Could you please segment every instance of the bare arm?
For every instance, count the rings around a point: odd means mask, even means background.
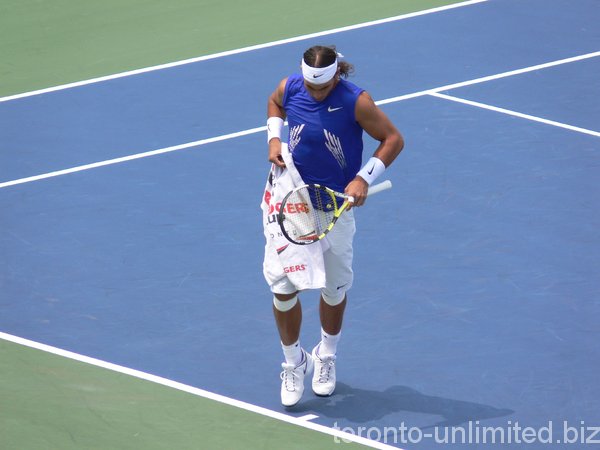
[[[373,155],[382,161],[387,168],[400,153],[404,146],[404,141],[402,136],[386,115],[377,106],[371,97],[367,92],[363,92],[358,98],[356,106],[356,118],[361,127],[372,137],[380,142]],[[361,177],[357,175],[348,185],[345,190],[345,193],[354,197],[355,201],[354,206],[361,206],[365,202],[367,194],[368,186],[367,182]]]
[[[281,81],[273,93],[269,97],[267,107],[267,117],[279,117],[285,120],[286,114],[282,106],[287,78]],[[268,144],[269,146],[268,160],[277,166],[282,167],[286,167],[281,156],[281,140],[273,137]]]

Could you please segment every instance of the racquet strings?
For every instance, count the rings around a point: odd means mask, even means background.
[[[335,196],[322,187],[312,186],[306,186],[292,192],[288,197],[284,205],[282,205],[285,220],[284,224],[288,234],[293,240],[298,242],[315,241],[327,228],[334,218],[334,214],[337,209],[337,202]]]

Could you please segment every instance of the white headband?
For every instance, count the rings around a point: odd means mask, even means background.
[[[304,79],[309,83],[316,85],[321,85],[326,83],[333,79],[337,72],[338,64],[337,59],[329,66],[321,68],[316,68],[309,66],[302,58],[302,71]]]

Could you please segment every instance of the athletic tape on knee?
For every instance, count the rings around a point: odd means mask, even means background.
[[[321,295],[325,303],[330,306],[336,306],[342,303],[346,297],[345,292],[343,291],[339,291],[335,297],[331,297],[327,295],[323,292],[321,292]]]
[[[286,312],[290,310],[296,305],[298,301],[298,297],[296,296],[288,300],[281,301],[274,296],[273,299],[274,308],[281,312]]]

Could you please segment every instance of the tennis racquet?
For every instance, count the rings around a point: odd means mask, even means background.
[[[277,219],[282,232],[286,239],[295,244],[302,245],[308,245],[323,239],[331,230],[340,216],[354,199],[350,196],[337,192],[318,184],[306,184],[298,187],[287,193],[282,202],[279,209]],[[387,180],[369,188],[368,196],[392,188],[392,182]]]

